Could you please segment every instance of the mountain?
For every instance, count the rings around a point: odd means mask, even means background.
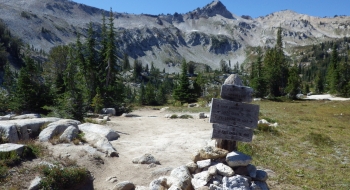
[[[188,61],[206,64],[213,68],[218,68],[220,60],[229,60],[234,63],[242,63],[246,57],[245,47],[254,46],[274,46],[277,28],[281,26],[283,30],[283,37],[287,53],[291,53],[291,47],[309,45],[350,36],[350,16],[340,16],[332,18],[321,18],[301,14],[288,10],[273,13],[254,19],[248,16],[237,16],[232,13],[219,1],[213,1],[212,3],[184,14],[176,13],[172,15],[168,14],[153,15],[145,14],[138,15],[125,13],[115,13],[114,27],[116,27],[119,56],[122,57],[124,52],[128,54],[131,60],[138,59],[147,65],[154,61],[154,65],[169,72],[179,71],[179,64],[184,57]],[[0,0],[0,17],[11,30],[13,34],[21,38],[24,42],[37,49],[42,49],[47,52],[54,46],[74,42],[78,33],[81,33],[83,37],[87,35],[88,24],[92,22],[95,30],[101,30],[102,14],[109,15],[107,11],[66,0]]]

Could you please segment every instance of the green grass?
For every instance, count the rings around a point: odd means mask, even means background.
[[[350,119],[350,101],[343,102],[331,101],[261,101],[253,103],[260,105],[260,119],[264,119],[279,123],[277,128],[260,125],[255,131],[252,143],[239,143],[237,149],[252,156],[254,165],[259,166],[273,170],[277,174],[267,180],[271,189],[329,189],[346,190],[350,189],[350,177],[347,176],[350,169],[350,127],[349,123]]]
[[[90,175],[88,171],[86,169],[77,167],[71,167],[61,168],[57,166],[51,168],[47,166],[44,166],[41,171],[41,172],[44,176],[40,184],[40,188],[43,189],[73,189],[77,188],[89,180]]]

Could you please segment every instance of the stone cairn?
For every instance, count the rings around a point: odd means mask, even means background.
[[[253,134],[252,128],[257,127],[259,107],[255,105],[238,102],[250,102],[252,97],[252,89],[248,87],[244,87],[237,75],[231,75],[225,82],[222,88],[221,96],[224,100],[213,99],[211,111],[210,122],[213,123],[213,139],[217,139],[215,145],[209,145],[197,151],[193,156],[191,162],[183,166],[178,167],[172,170],[170,176],[164,176],[152,181],[148,187],[137,187],[136,189],[162,190],[166,189],[173,190],[204,190],[208,189],[213,190],[268,190],[269,188],[266,182],[268,175],[266,171],[257,169],[254,165],[251,164],[252,159],[250,156],[237,151],[236,141],[251,142]],[[233,108],[232,105],[238,107],[233,113],[226,111]]]

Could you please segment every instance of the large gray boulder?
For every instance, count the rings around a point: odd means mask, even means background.
[[[0,121],[0,138],[1,138],[5,141],[12,143],[15,143],[19,141],[18,133],[17,132],[17,128],[15,124],[8,122],[4,121]]]
[[[190,190],[192,189],[191,180],[192,178],[190,173],[187,167],[185,166],[181,166],[172,170],[170,175],[175,181],[171,184],[178,187],[183,190]]]
[[[41,128],[44,126],[57,121],[61,120],[60,118],[50,117],[46,118],[37,118],[31,119],[13,120],[8,121],[11,122],[15,124],[19,128],[22,133],[22,138],[27,136],[26,135],[25,133],[28,133],[29,137],[34,138],[38,136]],[[20,139],[23,140],[27,140],[25,139]],[[29,131],[27,132],[24,131]]]
[[[116,111],[115,108],[103,108],[102,111],[103,114],[106,114],[114,116],[116,115]]]
[[[106,126],[102,125],[95,124],[89,123],[85,123],[78,126],[79,130],[85,133],[95,133],[100,135],[106,138],[110,141],[118,139],[120,137],[118,133]]]
[[[107,138],[98,134],[91,132],[88,131],[83,133],[85,134],[84,136],[85,140],[91,145],[95,147],[96,147],[96,149],[102,152],[107,154],[107,155],[112,157],[114,156],[118,156],[118,154],[116,150],[110,143]]]
[[[79,134],[79,131],[77,127],[75,126],[69,126],[61,135],[59,139],[61,140],[59,141],[70,142]]]
[[[18,154],[16,155],[22,156],[23,153],[26,147],[25,145],[9,143],[4,143],[6,144],[0,144],[0,153],[6,153],[15,152]]]
[[[12,119],[16,120],[21,119],[28,119],[41,118],[41,115],[39,114],[34,114],[36,113],[32,114],[28,114],[20,115],[12,117]]]
[[[246,166],[251,163],[252,159],[250,156],[237,151],[233,151],[233,152],[228,153],[226,157],[226,161],[229,166],[232,167],[242,166]]]
[[[48,141],[53,137],[56,135],[60,135],[61,134],[70,126],[78,127],[76,126],[80,124],[80,121],[68,119],[63,119],[49,124],[39,135],[39,141],[44,142]]]
[[[237,190],[250,190],[249,183],[248,179],[242,176],[238,175],[230,177],[224,177],[223,180],[223,189]]]

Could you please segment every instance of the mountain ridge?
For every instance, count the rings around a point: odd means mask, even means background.
[[[161,69],[165,68],[167,72],[174,72],[179,71],[178,63],[184,58],[188,61],[192,61],[206,64],[213,68],[219,68],[220,60],[242,63],[246,57],[244,48],[254,46],[274,46],[277,28],[282,27],[285,46],[287,52],[292,46],[308,45],[350,36],[350,16],[344,16],[329,18],[323,18],[300,14],[290,10],[286,10],[273,13],[253,19],[246,17],[241,17],[233,14],[219,1],[213,1],[212,3],[184,14],[163,14],[155,15],[143,14],[115,13],[114,25],[117,33],[118,54],[121,58],[124,52],[130,56],[131,60],[138,59],[147,64],[153,63]],[[0,0],[0,18],[5,22],[15,35],[21,37],[25,43],[32,45],[37,49],[42,49],[46,51],[57,45],[68,44],[76,40],[77,33],[81,33],[83,38],[87,35],[88,23],[92,22],[95,30],[100,30],[102,21],[102,14],[108,16],[110,12],[67,0],[22,0],[16,1]]]

